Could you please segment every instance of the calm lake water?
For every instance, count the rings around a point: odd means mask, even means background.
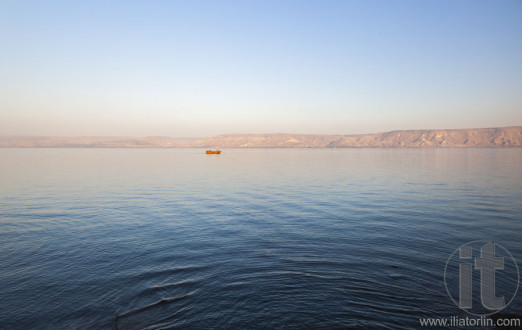
[[[467,316],[449,298],[444,285],[444,270],[447,259],[460,245],[475,240],[495,241],[505,247],[518,260],[522,260],[522,149],[225,149],[221,155],[205,155],[203,149],[0,149],[0,329],[106,328],[111,329],[202,328],[418,328],[420,317]],[[522,311],[521,291],[504,311],[514,313]]]

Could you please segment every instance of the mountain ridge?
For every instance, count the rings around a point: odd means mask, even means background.
[[[472,129],[433,129],[411,130],[397,130],[379,133],[343,135],[275,133],[263,134],[224,134],[206,138],[181,138],[154,136],[142,137],[116,137],[104,136],[63,137],[41,136],[0,136],[0,147],[9,148],[57,148],[61,147],[68,148],[185,148],[189,147],[204,148],[220,147],[225,148],[350,148],[373,147],[389,148],[404,147],[436,148],[453,147],[522,147],[522,126],[510,126],[508,127],[478,128]]]

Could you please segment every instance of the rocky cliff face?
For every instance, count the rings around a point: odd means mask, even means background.
[[[522,127],[508,127],[504,128],[465,129],[443,130],[424,130],[402,131],[353,136],[346,136],[336,141],[329,145],[331,147],[429,147],[520,147],[522,144]]]
[[[319,148],[352,147],[428,147],[432,148],[445,147],[522,147],[522,126],[499,128],[424,130],[410,130],[358,135],[317,135],[295,134],[228,134],[209,138],[195,139],[164,137],[146,137],[142,138],[122,137],[0,137],[0,147],[80,147],[103,148],[119,147],[124,148],[170,148],[177,147],[232,148],[255,147],[297,148],[310,147]]]

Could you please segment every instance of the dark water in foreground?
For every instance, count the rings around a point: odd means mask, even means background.
[[[86,328],[149,329],[185,327],[194,328],[274,328],[419,327],[418,317],[467,316],[450,301],[444,285],[444,268],[447,259],[459,245],[475,240],[494,240],[509,250],[522,267],[522,149],[228,149],[220,155],[206,155],[199,149],[0,149],[0,328]],[[522,293],[504,311],[515,313],[522,311]]]

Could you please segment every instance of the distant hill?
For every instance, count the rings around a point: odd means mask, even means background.
[[[300,134],[229,134],[200,139],[188,138],[156,137],[144,137],[140,138],[128,137],[0,137],[0,147],[64,147],[87,148],[169,148],[192,147],[212,148],[216,147],[225,148],[243,148],[250,147],[269,148],[298,148],[311,147],[315,148],[382,147],[426,147],[430,148],[447,147],[522,147],[522,126],[515,127],[468,129],[412,130],[393,131],[381,133],[354,135],[322,135]]]
[[[225,148],[226,147],[282,147],[288,148],[297,147],[327,147],[333,142],[344,137],[341,135],[317,135],[295,134],[289,134],[279,133],[277,134],[231,134],[221,135],[214,137],[196,140],[191,145],[195,147],[212,147],[216,146]]]
[[[314,147],[318,148],[329,147],[522,147],[522,126],[517,127],[470,129],[413,130],[395,131],[381,133],[354,135],[314,135],[292,134],[228,134],[194,141],[191,145],[195,147],[212,147],[216,146],[223,147]]]
[[[22,137],[0,137],[0,147],[25,147],[48,148],[57,148],[61,147],[68,148],[161,148],[186,147],[196,140],[195,138],[150,137],[41,137],[20,136]]]

